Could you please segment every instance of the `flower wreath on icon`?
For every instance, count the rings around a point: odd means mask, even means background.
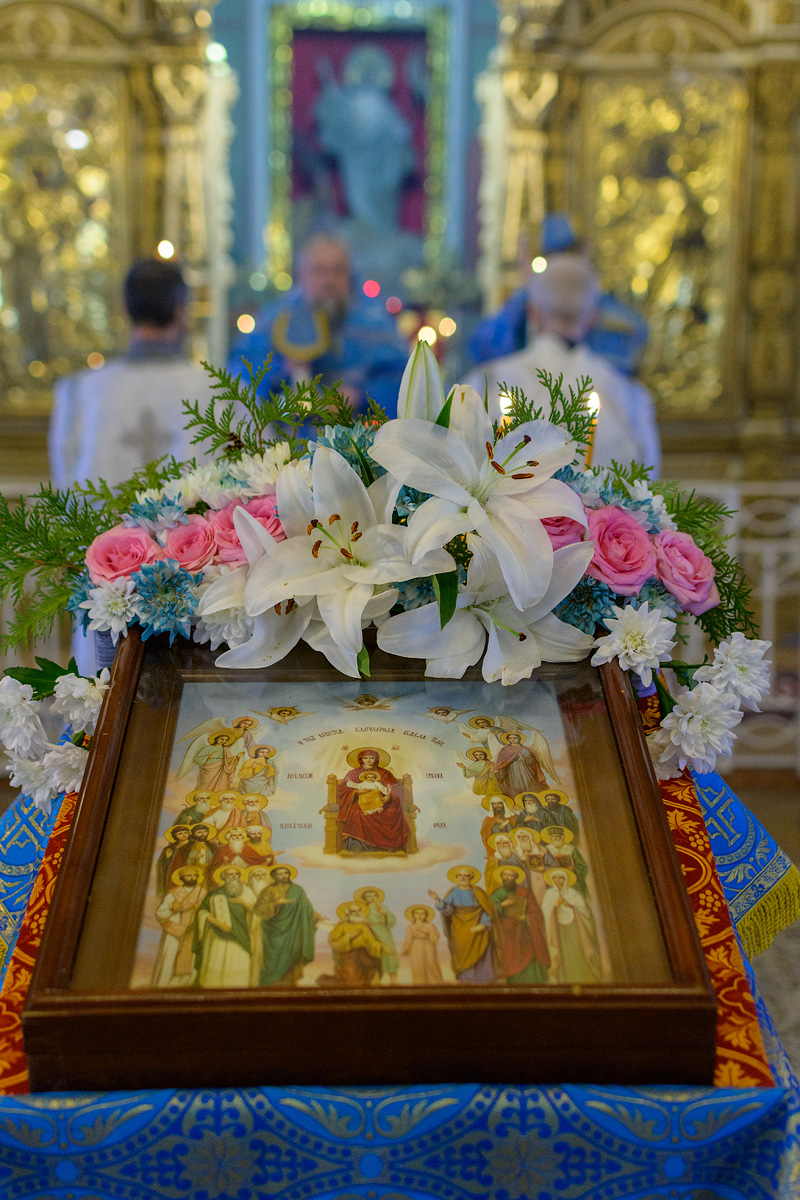
[[[205,409],[185,401],[187,423],[202,454],[201,460],[153,462],[118,487],[101,481],[63,492],[48,486],[13,507],[0,496],[0,597],[24,601],[3,640],[5,650],[45,634],[65,607],[80,627],[119,639],[137,624],[144,639],[160,633],[222,648],[217,665],[244,671],[277,663],[302,639],[350,678],[370,674],[363,630],[374,622],[378,646],[389,654],[427,659],[427,676],[456,679],[482,659],[483,678],[511,686],[545,662],[617,661],[645,688],[656,684],[662,720],[648,740],[659,777],[713,769],[718,755],[729,754],[743,708],[755,710],[768,685],[767,642],[756,640],[748,588],[720,533],[725,506],[655,479],[638,463],[588,468],[596,419],[587,378],[564,394],[560,381],[540,372],[544,404],[504,387],[508,407],[494,419],[483,397],[461,384],[445,395],[434,353],[420,341],[406,366],[394,421],[372,403],[366,416],[356,416],[341,393],[311,380],[264,399],[257,391],[266,372],[245,364],[250,382],[209,366],[216,394]],[[11,759],[12,780],[46,810],[59,792],[78,789],[109,672],[82,679],[73,660],[67,669],[40,658],[38,669],[11,668],[0,682],[0,738]],[[689,613],[715,646],[711,660],[695,665],[671,659]],[[52,745],[40,720],[39,701],[49,699],[75,732],[67,743]],[[662,664],[674,671],[674,697],[659,676]]]

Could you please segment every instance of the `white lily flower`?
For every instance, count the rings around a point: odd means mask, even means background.
[[[593,543],[577,543],[555,551],[549,587],[539,602],[521,612],[511,602],[496,560],[479,538],[468,539],[473,555],[468,571],[466,586],[458,596],[454,618],[441,630],[438,605],[430,604],[391,617],[378,631],[378,645],[389,653],[407,657],[426,657],[426,676],[460,678],[466,669],[477,662],[486,647],[482,670],[487,683],[500,679],[506,686],[528,677],[543,662],[577,661],[585,657],[593,643],[592,637],[557,619],[551,610],[576,586],[593,554]]]
[[[233,517],[234,526],[248,561],[248,566],[241,566],[214,580],[201,596],[198,611],[201,621],[213,623],[222,613],[225,623],[231,628],[250,630],[250,636],[225,652],[215,661],[219,667],[234,669],[256,669],[277,663],[297,644],[312,618],[313,608],[307,601],[302,606],[293,600],[262,612],[253,619],[245,610],[245,593],[249,573],[278,544],[253,516],[241,507],[234,510]]]
[[[711,664],[701,667],[695,675],[696,680],[711,683],[722,690],[735,694],[744,710],[759,711],[759,702],[770,686],[770,662],[764,660],[764,655],[771,647],[771,642],[758,639],[749,639],[738,630],[717,647]]]
[[[287,539],[277,543],[250,570],[244,593],[245,609],[255,617],[278,605],[291,600],[301,604],[316,597],[319,613],[334,642],[353,665],[363,644],[362,621],[369,601],[387,585],[423,575],[452,571],[454,563],[450,555],[439,549],[423,555],[412,565],[406,546],[408,529],[390,523],[399,484],[389,475],[380,477],[368,489],[342,456],[321,445],[315,451],[312,469],[313,489],[309,489],[293,466],[286,466],[277,483],[277,507]]]
[[[553,549],[541,519],[566,515],[586,527],[586,517],[579,497],[567,485],[551,478],[555,471],[573,461],[576,446],[564,430],[545,421],[528,422],[494,442],[493,425],[478,393],[470,387],[458,386],[453,397],[450,429],[414,418],[389,422],[379,429],[369,453],[399,481],[433,497],[416,509],[409,521],[407,546],[415,564],[433,548],[446,544],[452,537],[474,531],[496,555],[510,596],[518,609],[525,610],[540,602],[548,590],[553,564]]]
[[[438,363],[429,344],[419,340],[406,365],[400,385],[397,408],[398,418],[416,418],[428,421],[435,421],[445,403],[445,397]]]
[[[593,666],[598,666],[617,658],[622,669],[636,673],[644,686],[649,687],[652,681],[652,672],[663,662],[668,661],[676,640],[676,629],[673,623],[663,618],[659,609],[649,611],[648,603],[644,601],[637,609],[630,605],[623,607],[612,605],[615,618],[605,618],[605,624],[610,633],[595,640],[596,651],[591,661]]]

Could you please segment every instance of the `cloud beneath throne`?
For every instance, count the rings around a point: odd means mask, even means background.
[[[446,863],[464,862],[469,851],[462,844],[429,843],[422,841],[418,853],[402,857],[388,855],[384,857],[366,854],[347,856],[336,854],[324,854],[321,843],[311,843],[291,848],[286,855],[286,862],[290,859],[299,866],[316,869],[323,868],[350,875],[365,874],[373,875],[385,873],[399,874],[407,872],[414,872]]]

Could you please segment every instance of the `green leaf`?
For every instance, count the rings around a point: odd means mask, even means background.
[[[374,481],[375,477],[370,464],[368,460],[361,449],[350,434],[345,433],[352,446],[359,463],[363,483],[368,488]]]
[[[65,669],[55,662],[42,657],[36,656],[38,668],[31,668],[19,667],[6,669],[5,674],[24,685],[30,685],[33,690],[33,699],[40,700],[51,696],[54,692],[57,680],[67,674],[78,674],[74,659],[70,660],[70,665]]]
[[[443,406],[434,423],[445,428],[449,428],[451,416],[452,404],[454,393],[454,388],[448,396]]]
[[[362,675],[368,678],[370,677],[370,661],[368,649],[365,645],[363,645],[357,656],[357,666]]]
[[[672,697],[668,690],[656,673],[653,678],[659,701],[662,719],[674,709],[676,702]]]
[[[458,591],[458,571],[453,571],[432,576],[434,593],[439,606],[440,620],[440,629],[444,628],[452,618],[456,610]]]

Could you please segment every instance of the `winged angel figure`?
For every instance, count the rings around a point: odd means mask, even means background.
[[[195,768],[198,772],[195,788],[217,792],[229,790],[233,787],[240,761],[246,756],[251,756],[265,739],[267,728],[251,716],[238,717],[229,722],[219,716],[210,718],[196,726],[179,740],[178,744],[189,742],[176,777],[181,780]]]

